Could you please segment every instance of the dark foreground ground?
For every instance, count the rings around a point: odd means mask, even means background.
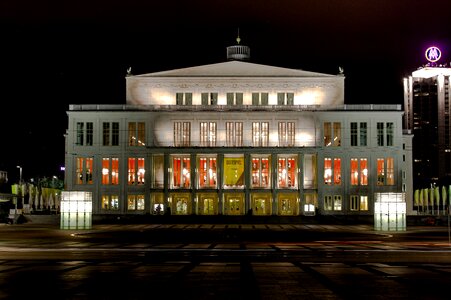
[[[180,223],[128,224],[122,222],[95,224],[88,230],[60,230],[58,224],[41,224],[30,222],[22,224],[0,225],[0,299],[234,299],[450,299],[451,267],[451,246],[448,226],[409,226],[405,232],[376,232],[370,224],[299,224],[281,223],[277,224],[247,223],[210,224]]]

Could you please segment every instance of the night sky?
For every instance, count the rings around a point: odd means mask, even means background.
[[[302,1],[262,0],[218,1],[214,0],[166,1],[111,0],[69,1],[2,0],[0,4],[1,77],[0,170],[8,171],[10,183],[18,180],[19,172],[16,166],[22,165],[24,179],[39,176],[63,176],[59,169],[64,163],[64,135],[67,128],[67,112],[69,104],[125,104],[125,75],[128,67],[132,67],[132,74],[139,74],[222,62],[226,61],[226,47],[234,44],[239,27],[241,43],[251,48],[251,62],[337,75],[339,67],[343,67],[345,75],[345,103],[403,104],[402,78],[426,63],[423,52],[430,45],[440,46],[443,54],[441,63],[449,63],[451,59],[451,1],[381,0],[321,0]]]

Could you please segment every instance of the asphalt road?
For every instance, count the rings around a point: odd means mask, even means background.
[[[95,225],[89,230],[62,230],[54,225],[17,224],[13,225],[0,225],[0,298],[5,299],[57,299],[303,299],[449,299],[449,288],[451,281],[451,249],[447,227],[426,226],[409,228],[402,232],[375,232],[371,226],[360,225],[240,224],[173,224]]]

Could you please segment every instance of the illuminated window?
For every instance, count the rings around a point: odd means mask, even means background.
[[[198,175],[199,173],[198,182],[198,188],[217,188],[217,161],[216,157],[204,156],[198,156]]]
[[[241,122],[226,122],[226,145],[229,147],[239,147],[243,146],[243,123]]]
[[[359,158],[351,158],[350,163],[350,169],[351,185],[368,185],[368,168],[367,159],[365,158],[357,159]]]
[[[295,122],[279,122],[278,125],[278,131],[279,145],[280,147],[287,146],[291,147],[295,145]]]
[[[252,156],[251,161],[252,159],[252,164],[251,177],[252,175],[251,186],[254,188],[270,188],[271,163],[270,156],[267,155],[262,157],[258,156]]]
[[[244,188],[244,155],[240,154],[236,155],[224,154],[223,169],[223,187],[227,189],[227,188],[231,188],[240,189]]]
[[[339,158],[334,158],[332,164],[332,158],[325,158],[324,161],[324,181],[326,185],[340,185],[341,183],[341,159]]]
[[[191,170],[190,157],[188,156],[172,156],[171,163],[172,161],[172,177],[171,188],[190,188],[190,174]]]
[[[145,209],[145,206],[144,195],[128,195],[127,198],[127,210],[131,210],[132,211],[136,210],[141,211]]]
[[[119,183],[119,159],[117,158],[103,158],[102,161],[102,184],[107,185],[109,184],[116,185]]]
[[[118,195],[103,195],[101,196],[102,200],[102,209],[105,210],[119,210],[119,199]]]
[[[92,146],[93,144],[93,131],[94,131],[92,122],[85,122],[87,123],[81,122],[77,122],[76,127],[76,144],[77,146],[81,146],[85,145],[88,146]]]
[[[178,147],[183,146],[190,146],[190,137],[191,129],[190,131],[191,123],[189,122],[174,122],[174,146]]]
[[[216,129],[216,122],[200,122],[200,138],[201,146],[206,146],[211,147],[216,146],[216,134],[217,136]]]
[[[324,158],[324,180],[325,184],[330,185],[332,184],[332,162],[331,158]]]
[[[117,122],[113,122],[111,123],[107,122],[103,122],[103,134],[102,145],[105,146],[118,146],[119,144],[119,123]]]
[[[360,210],[363,211],[367,211],[368,209],[368,196],[360,196]]]
[[[278,188],[297,188],[297,156],[290,156],[286,157],[278,156]]]
[[[363,185],[368,185],[368,162],[366,158],[361,158],[360,161],[360,184]]]
[[[129,146],[144,146],[146,145],[145,138],[145,123],[143,122],[129,122],[128,125],[128,134]]]
[[[328,211],[332,211],[333,209],[333,199],[331,195],[326,195],[324,198],[324,210]]]
[[[392,158],[378,158],[377,161],[377,185],[394,185],[394,159]]]
[[[315,188],[317,185],[317,159],[316,155],[312,154],[304,154],[303,157],[304,158],[303,163],[304,168],[303,171],[303,182],[304,188]]]
[[[330,122],[326,122],[322,125],[324,125],[324,146],[328,147],[332,146],[336,147],[341,145],[341,123],[337,122],[332,123]]]
[[[155,154],[153,155],[152,156],[152,163],[151,184],[152,188],[163,188],[164,186],[164,155],[162,154]]]
[[[353,211],[367,211],[368,209],[368,196],[351,195],[350,198],[350,210]]]
[[[129,158],[128,161],[128,184],[131,185],[140,184],[144,184],[145,180],[145,159],[143,158]]]
[[[192,93],[176,93],[176,105],[192,105]]]
[[[227,105],[242,105],[243,103],[243,93],[226,93],[227,103]]]
[[[253,122],[252,124],[252,128],[253,146],[256,147],[266,147],[268,146],[269,136],[269,123],[267,122]]]
[[[334,195],[334,200],[333,207],[335,211],[341,211],[342,209],[342,196],[340,195]]]
[[[382,158],[378,158],[377,161],[377,185],[384,185],[385,183],[385,160]]]
[[[93,184],[93,158],[78,158],[77,159],[76,166],[77,164],[76,173],[77,184]]]

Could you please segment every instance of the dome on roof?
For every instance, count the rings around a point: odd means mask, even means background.
[[[250,49],[248,46],[240,45],[241,38],[240,40],[239,34],[236,40],[237,41],[237,45],[227,47],[227,60],[229,61],[233,60],[244,61],[249,61],[250,59]]]

